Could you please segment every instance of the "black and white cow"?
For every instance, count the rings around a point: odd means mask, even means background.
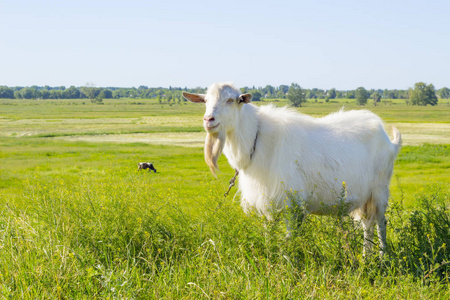
[[[156,169],[154,167],[152,163],[144,162],[140,162],[142,163],[138,163],[138,171],[142,169],[149,169],[149,171],[153,170],[154,172],[155,173],[156,173]]]

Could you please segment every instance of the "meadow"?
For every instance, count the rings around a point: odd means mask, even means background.
[[[204,162],[202,148],[204,135],[201,120],[205,107],[188,103],[170,105],[147,99],[110,99],[99,105],[86,100],[0,100],[0,294],[2,298],[129,299],[361,299],[448,299],[450,295],[450,210],[449,194],[450,162],[450,106],[443,103],[435,107],[410,107],[399,101],[365,106],[385,119],[387,132],[393,124],[402,132],[404,146],[395,164],[388,218],[388,252],[382,259],[378,255],[362,258],[362,229],[347,216],[318,217],[306,216],[292,239],[285,240],[284,222],[270,222],[255,214],[243,214],[234,188],[226,199],[223,195],[234,172],[223,157],[218,161],[221,171],[217,180],[213,178]],[[297,110],[318,117],[342,108],[349,109],[358,108],[351,99],[328,102],[312,102]],[[137,162],[151,161],[159,172],[137,171]],[[281,99],[274,105],[286,105]]]

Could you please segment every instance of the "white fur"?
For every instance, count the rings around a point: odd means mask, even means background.
[[[386,246],[385,213],[389,196],[389,185],[393,169],[393,164],[401,146],[401,134],[394,128],[394,141],[390,141],[380,118],[368,110],[339,111],[322,118],[314,118],[287,108],[278,108],[271,105],[258,107],[251,104],[227,103],[228,98],[238,99],[240,92],[228,83],[211,85],[206,95],[206,116],[216,118],[208,125],[221,123],[213,132],[226,132],[226,139],[223,151],[231,166],[239,171],[239,189],[241,193],[241,205],[245,211],[253,208],[270,219],[273,211],[292,205],[292,199],[305,206],[308,212],[315,214],[330,214],[338,202],[345,182],[345,205],[354,218],[361,219],[365,233],[365,251],[371,248],[374,222],[378,222],[378,231],[382,251]]]

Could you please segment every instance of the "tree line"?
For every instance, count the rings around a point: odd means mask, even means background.
[[[355,99],[359,105],[365,105],[368,99],[373,99],[375,105],[383,99],[405,99],[406,104],[419,105],[437,105],[437,94],[440,98],[447,99],[450,97],[450,90],[445,87],[437,91],[431,83],[427,85],[422,82],[418,82],[414,87],[407,90],[400,90],[376,89],[367,90],[363,87],[360,87],[355,90],[337,90],[334,88],[328,90],[316,88],[308,89],[303,89],[297,84],[275,86],[267,85],[264,87],[244,87],[240,89],[244,93],[251,93],[253,96],[253,101],[259,101],[263,99],[288,99],[291,105],[298,106],[308,99],[312,100],[323,99],[328,102],[331,99]],[[80,87],[71,86],[67,88],[64,86],[53,87],[47,86],[14,87],[0,86],[0,98],[13,99],[88,99],[100,101],[104,99],[135,98],[148,99],[155,98],[162,102],[167,102],[172,103],[184,101],[181,95],[181,91],[186,91],[200,93],[204,93],[206,89],[201,87],[190,89],[170,86],[169,88],[141,86],[129,88],[115,87],[95,87],[90,84]]]
[[[426,84],[422,82],[419,82],[414,85],[414,88],[410,88],[406,91],[402,90],[395,90],[391,91],[387,90],[367,90],[363,87],[359,87],[354,91],[347,91],[345,96],[342,98],[355,98],[357,104],[362,106],[367,104],[369,98],[372,98],[375,106],[380,102],[382,98],[387,99],[405,99],[406,105],[418,105],[422,106],[431,105],[433,106],[438,104],[437,94],[443,99],[450,99],[450,89],[445,87],[437,91],[434,88],[433,84]],[[287,94],[288,102],[293,106],[301,106],[307,99],[311,99],[310,95],[312,90],[302,89],[297,83],[292,83],[288,90]],[[321,95],[327,102],[331,99],[341,98],[342,92],[333,89]]]

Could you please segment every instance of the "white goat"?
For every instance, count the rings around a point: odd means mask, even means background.
[[[401,136],[397,128],[393,128],[394,140],[390,141],[380,118],[368,110],[339,111],[322,118],[314,118],[287,108],[277,108],[271,105],[258,107],[250,103],[252,96],[248,94],[242,94],[229,83],[215,83],[209,87],[206,94],[195,94],[184,92],[183,97],[192,102],[205,103],[204,127],[207,133],[205,145],[205,160],[214,175],[217,168],[217,160],[223,151],[231,166],[240,172],[239,189],[241,193],[241,205],[245,211],[252,207],[269,218],[274,210],[279,210],[286,206],[293,206],[292,197],[287,197],[291,190],[296,194],[296,201],[312,214],[331,214],[336,207],[344,187],[346,189],[345,206],[354,218],[361,220],[364,230],[364,252],[371,251],[375,221],[378,225],[378,233],[381,252],[386,248],[386,221],[385,216],[389,195],[389,185],[393,169],[393,163],[401,147]]]

